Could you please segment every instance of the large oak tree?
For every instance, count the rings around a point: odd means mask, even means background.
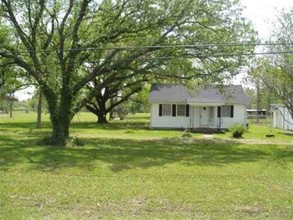
[[[241,54],[252,49],[240,44],[254,39],[250,26],[241,15],[241,9],[237,1],[232,0],[218,1],[190,0],[79,0],[29,0],[23,1],[1,0],[1,12],[0,57],[8,59],[21,68],[38,83],[47,101],[53,128],[50,144],[63,145],[69,136],[69,126],[73,116],[101,90],[109,81],[114,82],[113,78],[123,77],[123,73],[131,71],[136,74],[144,74],[153,68],[170,69],[169,60],[165,57],[186,58],[185,62],[195,70],[187,73],[207,78],[213,75],[215,79],[220,80],[236,72],[238,67],[245,60]],[[182,72],[168,72],[173,77],[182,76]],[[97,85],[90,90],[84,88],[91,86],[93,81],[97,81]],[[110,76],[108,81],[102,82],[98,79]],[[189,47],[183,47],[177,45],[194,45]],[[228,55],[237,52],[237,56]]]

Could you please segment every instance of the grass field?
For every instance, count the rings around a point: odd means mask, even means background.
[[[188,138],[182,138],[183,131],[148,130],[148,115],[137,115],[129,117],[124,121],[115,121],[108,125],[97,125],[95,116],[83,113],[74,118],[70,132],[74,140],[68,147],[60,148],[37,145],[38,140],[50,133],[49,115],[45,115],[42,130],[35,129],[35,114],[19,114],[12,118],[0,117],[0,219],[265,219],[293,219],[293,173],[293,137],[278,130],[252,124],[242,140],[233,140],[230,133],[216,135],[208,139],[199,134],[194,134]],[[269,140],[264,136],[269,132],[275,134],[275,138]],[[74,142],[82,142],[84,146],[75,146]]]

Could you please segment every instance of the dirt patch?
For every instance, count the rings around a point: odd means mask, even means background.
[[[214,138],[213,134],[203,134],[203,138],[208,139],[213,139]]]

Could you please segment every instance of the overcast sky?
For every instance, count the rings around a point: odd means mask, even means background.
[[[269,36],[271,29],[271,22],[275,19],[278,12],[279,11],[283,8],[289,8],[293,7],[293,0],[241,0],[241,2],[246,8],[243,13],[244,13],[244,16],[248,17],[253,23],[255,28],[258,32],[261,39],[266,38]]]

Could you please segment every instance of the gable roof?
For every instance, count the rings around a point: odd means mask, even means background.
[[[152,103],[174,103],[174,102],[178,103],[199,104],[205,104],[209,103],[220,104],[248,104],[249,100],[244,91],[241,85],[224,85],[219,88],[214,86],[206,87],[200,87],[192,91],[181,85],[154,84],[153,83],[149,96],[149,102]]]

